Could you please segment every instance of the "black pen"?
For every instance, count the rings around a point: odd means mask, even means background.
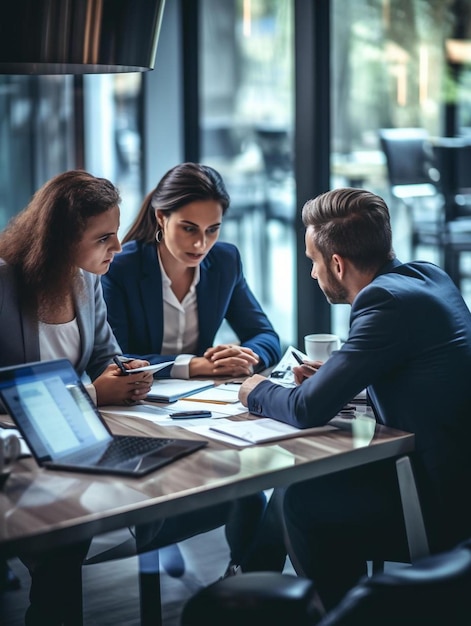
[[[306,367],[310,369],[315,372],[317,371],[314,367],[309,364],[305,363],[297,353],[293,351],[291,351],[292,356],[293,356],[298,363],[298,364]]]
[[[113,357],[113,362],[118,366],[121,371],[122,374],[125,375],[129,375],[130,372],[124,366],[122,362],[117,355]]]

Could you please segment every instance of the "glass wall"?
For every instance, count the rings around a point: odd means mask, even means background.
[[[223,226],[222,238],[239,246],[248,282],[272,320],[285,345],[296,341],[295,237],[295,182],[293,173],[294,103],[294,63],[293,0],[199,0],[198,38],[200,159],[222,171],[233,201]],[[394,201],[378,132],[381,128],[417,128],[426,131],[431,140],[454,136],[469,142],[471,123],[471,0],[331,0],[331,186],[363,186],[384,196],[390,203],[393,221],[395,250],[402,261],[410,260],[411,221],[406,204]],[[131,222],[144,195],[183,152],[181,62],[182,43],[177,1],[166,8],[155,70],[144,79],[159,86],[146,92],[146,130],[143,122],[143,77],[139,74],[100,76],[0,76],[0,228],[27,203],[33,192],[50,176],[78,166],[112,179],[123,194],[121,234]],[[332,330],[345,338],[348,328],[349,306],[332,306]],[[296,73],[313,72],[312,58],[297,59]],[[436,249],[421,247],[419,257],[441,262]],[[470,280],[463,282],[463,291],[471,303]],[[160,161],[147,171],[147,190],[143,181],[146,168],[158,156]],[[299,132],[310,120],[296,120]]]
[[[0,228],[4,227],[9,219],[26,205],[34,191],[49,178],[60,172],[73,167],[75,150],[74,136],[73,77],[41,76],[0,76]]]
[[[241,253],[248,282],[262,304],[285,344],[293,343],[296,293],[294,286],[294,231],[295,191],[293,169],[293,2],[281,0],[202,0],[199,56],[201,161],[218,169],[224,178],[231,196],[231,206],[224,220],[221,238],[237,245]]]
[[[110,179],[119,189],[122,197],[120,234],[123,235],[136,215],[144,196],[143,187],[143,170],[144,172],[142,141],[142,75],[138,73],[94,75],[84,76],[84,126],[85,168],[93,174]]]
[[[414,256],[441,263],[437,248],[430,247],[411,250],[411,203],[400,202],[392,195],[386,160],[379,139],[379,129],[412,128],[426,131],[431,146],[440,142],[444,136],[468,135],[471,122],[471,88],[470,67],[471,1],[450,2],[443,0],[356,0],[352,2],[332,0],[332,64],[331,71],[332,117],[331,154],[331,187],[348,186],[364,187],[382,196],[388,201],[391,211],[395,251],[400,260],[407,261]],[[336,306],[332,308],[333,331],[345,336],[348,325],[349,307]],[[444,199],[438,197],[421,205],[431,219]]]
[[[94,76],[0,76],[0,228],[4,227],[9,219],[26,205],[34,192],[51,177],[66,170],[83,167],[95,175],[107,177],[119,187],[122,197],[122,229],[126,228],[136,213],[141,201],[143,170],[141,140],[141,74],[118,74]]]

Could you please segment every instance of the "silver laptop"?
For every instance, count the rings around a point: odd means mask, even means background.
[[[46,468],[134,476],[141,476],[170,463],[205,446],[208,442],[201,440],[123,436],[113,435],[98,411],[70,362],[65,359],[60,359],[4,368],[0,368],[0,398],[23,436],[38,464]]]

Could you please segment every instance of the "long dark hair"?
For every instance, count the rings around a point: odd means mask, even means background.
[[[188,162],[178,165],[169,170],[161,179],[154,190],[146,196],[135,220],[124,237],[122,243],[133,240],[148,243],[153,242],[158,228],[155,213],[156,209],[160,209],[168,215],[188,204],[195,201],[213,200],[220,203],[224,214],[229,206],[230,198],[221,175],[212,167],[195,163]]]
[[[34,195],[26,208],[10,220],[7,226],[0,234],[0,257],[16,269],[21,284],[30,299],[47,299],[49,303],[60,302],[61,297],[70,292],[71,285],[77,271],[74,261],[77,247],[83,236],[89,218],[105,212],[121,203],[119,193],[111,182],[103,178],[97,178],[84,171],[72,170],[58,175],[46,182]]]

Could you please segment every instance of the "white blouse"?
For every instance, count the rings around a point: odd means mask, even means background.
[[[40,355],[40,360],[50,360],[62,358],[67,358],[74,367],[79,363],[81,352],[81,343],[80,334],[76,317],[72,321],[59,324],[50,324],[39,321],[39,333]]]
[[[163,318],[163,337],[161,354],[178,354],[171,371],[171,377],[189,379],[189,363],[194,356],[197,348],[199,332],[196,287],[200,279],[200,267],[196,266],[194,277],[189,290],[180,303],[171,288],[171,281],[164,269],[159,253],[158,255],[162,278]]]
[[[39,335],[40,361],[52,360],[62,358],[68,359],[74,367],[79,363],[81,352],[81,338],[77,320],[75,317],[72,321],[59,324],[50,324],[39,321]],[[97,403],[96,391],[94,385],[90,383],[85,385],[88,392],[95,403]]]

